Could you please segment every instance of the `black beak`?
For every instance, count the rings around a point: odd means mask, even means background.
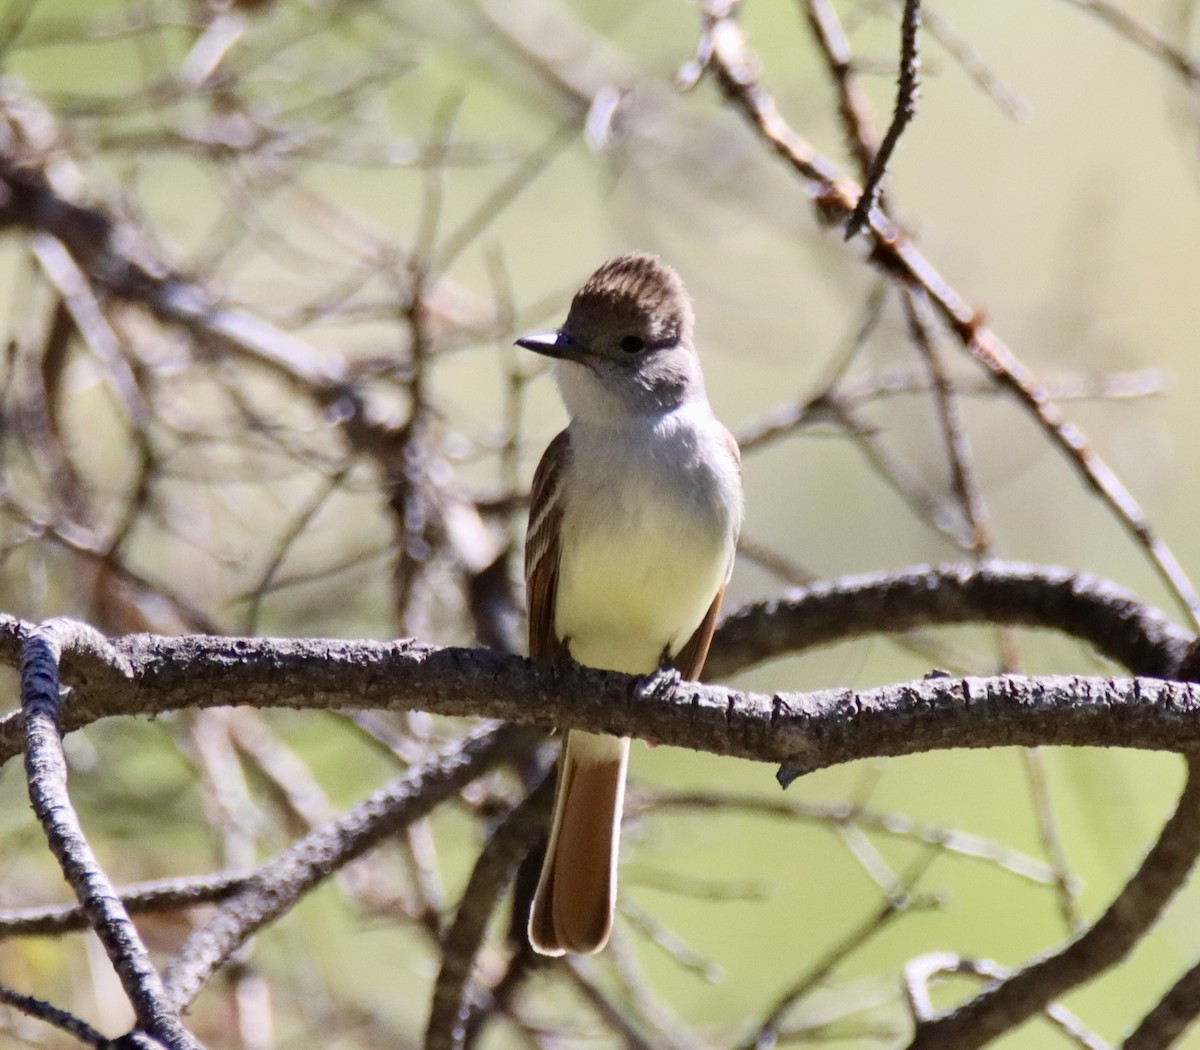
[[[550,332],[534,334],[522,337],[515,341],[515,345],[525,348],[548,357],[560,359],[570,358],[577,355],[583,350],[582,346],[563,331],[558,330]]]

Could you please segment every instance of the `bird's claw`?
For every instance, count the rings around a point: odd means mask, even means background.
[[[655,701],[668,699],[682,679],[678,670],[672,667],[662,667],[641,679],[635,687],[635,697],[640,700],[648,700]]]

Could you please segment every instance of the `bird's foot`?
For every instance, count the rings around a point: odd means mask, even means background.
[[[678,670],[673,667],[661,667],[652,673],[639,680],[635,687],[635,698],[639,700],[665,700],[670,697],[682,679]]]

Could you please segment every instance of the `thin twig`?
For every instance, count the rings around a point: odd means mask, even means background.
[[[215,916],[192,933],[168,965],[163,980],[171,1001],[183,1005],[191,1002],[210,976],[246,939],[293,907],[310,889],[388,836],[431,811],[437,804],[517,749],[528,736],[521,731],[483,724],[457,741],[427,764],[413,769],[346,814],[300,840],[256,871],[243,890],[223,902]]]
[[[973,82],[1013,120],[1023,120],[1029,116],[1029,106],[1010,86],[1003,82],[997,74],[984,60],[965,37],[961,35],[939,11],[925,2],[922,7],[922,25],[925,31],[945,49]],[[901,8],[905,0],[893,0],[893,8]]]
[[[962,417],[959,399],[937,344],[927,302],[919,290],[906,289],[904,300],[911,339],[926,363],[951,472],[952,487],[971,529],[974,556],[980,561],[992,558],[995,552],[986,506],[975,478],[971,448]],[[1083,925],[1076,903],[1079,886],[1071,871],[1058,830],[1041,754],[1035,749],[1024,749],[1023,764],[1033,801],[1040,835],[1054,870],[1058,902],[1068,930],[1076,931]],[[1018,642],[1013,626],[1001,624],[997,629],[1001,670],[1012,673],[1020,670]]]
[[[929,986],[933,979],[944,974],[976,976],[994,983],[1008,979],[1012,972],[990,960],[966,959],[945,952],[912,959],[905,969],[904,989],[910,1011],[918,1025],[934,1015]],[[1075,1044],[1088,1050],[1109,1050],[1108,1045],[1095,1034],[1086,1029],[1077,1017],[1059,1003],[1052,1002],[1043,1007],[1042,1014]]]
[[[81,1019],[68,1012],[55,1007],[43,1000],[17,992],[0,984],[0,1003],[31,1017],[44,1022],[68,1034],[84,1044],[101,1050],[111,1044],[106,1038]]]
[[[630,1050],[686,1050],[681,1047],[677,1048],[672,1041],[660,1033],[641,1031],[634,1018],[602,987],[594,962],[586,957],[568,955],[563,957],[560,968],[570,975],[575,986],[600,1016],[622,1040],[622,1045]]]
[[[1022,761],[1035,810],[1039,833],[1043,847],[1052,867],[1059,911],[1068,932],[1077,933],[1084,927],[1084,920],[1079,910],[1078,898],[1082,887],[1081,881],[1073,874],[1059,828],[1059,824],[1053,807],[1048,779],[1046,773],[1044,754],[1040,748],[1022,750]]]
[[[552,768],[543,778],[542,783],[500,821],[476,861],[452,923],[441,940],[442,962],[434,987],[424,1041],[425,1050],[458,1050],[465,1042],[470,1009],[471,977],[489,919],[523,859],[547,827],[552,810],[556,773]]]
[[[849,958],[907,913],[939,907],[943,902],[936,896],[913,895],[913,890],[935,855],[931,850],[923,855],[897,888],[899,892],[887,896],[882,904],[845,935],[807,969],[805,973],[776,998],[753,1030],[738,1045],[738,1050],[752,1050],[774,1047],[778,1041],[785,1017],[797,1004],[821,985]]]
[[[1141,369],[1125,372],[1052,376],[1045,381],[1048,393],[1055,401],[1122,401],[1163,396],[1170,385],[1159,369]],[[818,393],[767,411],[752,422],[741,425],[735,433],[743,454],[802,430],[828,422],[827,389]],[[859,380],[847,379],[837,385],[838,397],[842,402],[856,407],[877,400],[927,394],[931,390],[928,378],[909,369],[880,369]],[[960,397],[989,398],[1004,395],[1002,388],[990,378],[955,376],[954,385]]]
[[[846,222],[845,237],[848,241],[862,230],[878,202],[880,188],[887,166],[903,132],[915,115],[919,88],[919,56],[920,0],[904,0],[902,16],[900,67],[895,107],[892,120],[874,157],[858,201]]]
[[[849,149],[855,161],[860,179],[866,184],[879,147],[879,140],[870,109],[869,99],[858,80],[850,43],[835,10],[829,0],[804,0],[804,10],[814,37],[824,58],[838,96],[838,110]]]
[[[618,987],[626,1000],[640,1015],[644,1026],[660,1035],[665,1050],[710,1050],[711,1044],[686,1026],[669,1006],[652,993],[651,984],[641,970],[637,956],[623,930],[616,929],[610,943],[610,951]]]
[[[1191,90],[1200,90],[1200,62],[1127,12],[1108,0],[1062,0],[1068,4],[1091,14],[1107,25],[1132,44],[1161,61],[1182,79]]]
[[[178,879],[162,879],[123,888],[119,891],[120,900],[131,915],[188,908],[222,901],[242,888],[249,877],[249,872],[228,872]],[[64,933],[89,929],[89,921],[81,906],[77,905],[42,906],[0,911],[0,940],[18,936],[56,936]]]
[[[747,814],[839,827],[851,825],[891,837],[910,840],[959,856],[988,863],[1019,877],[1044,885],[1053,884],[1053,872],[1048,865],[1020,852],[1006,848],[991,840],[952,828],[924,824],[904,814],[877,811],[849,802],[820,803],[811,801],[739,795],[731,792],[644,793],[639,791],[627,801],[627,814],[633,816],[645,809],[673,808],[711,810],[738,810]]]

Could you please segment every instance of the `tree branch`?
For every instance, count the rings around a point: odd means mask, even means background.
[[[107,641],[85,631],[62,651],[62,666],[75,688],[61,718],[72,729],[102,717],[234,704],[322,709],[419,709],[448,715],[495,716],[517,723],[611,732],[781,764],[782,783],[810,770],[867,756],[907,754],[940,748],[1052,743],[1200,751],[1200,687],[1152,678],[934,678],[858,692],[849,689],[768,696],[686,682],[664,697],[647,698],[636,677],[578,667],[537,663],[486,650],[439,648],[408,641],[281,640],[133,635]],[[1188,637],[1167,618],[1111,583],[1061,570],[993,564],[980,568],[953,566],[845,579],[736,613],[719,631],[713,662],[719,674],[774,656],[875,631],[982,620],[1061,628],[1144,674],[1170,675],[1187,649]],[[344,818],[302,840],[253,876],[187,944],[167,977],[176,1002],[186,1002],[233,947],[285,910],[318,880],[374,842],[381,829],[427,811],[445,792],[414,787],[404,778]],[[1185,875],[1199,843],[1187,792],[1143,868],[1109,910],[1118,917],[1087,932],[1092,957],[1119,950],[1148,924]],[[966,1006],[977,1017],[1012,1018],[1014,1001],[1035,1013],[1044,1003],[1046,982],[1024,983],[1021,970],[998,988],[1016,988],[995,1000],[987,990]],[[10,661],[34,629],[10,617],[0,618],[0,660]],[[19,750],[20,713],[0,719],[0,760]],[[479,773],[448,757],[449,766],[408,776],[432,776],[442,787]],[[1065,980],[1086,979],[1069,945],[1035,966],[1062,966]]]
[[[419,710],[456,717],[494,717],[518,724],[627,735],[706,752],[784,764],[784,779],[860,758],[944,749],[1018,745],[1115,746],[1179,752],[1200,749],[1200,685],[1159,680],[1060,676],[939,677],[858,691],[848,688],[802,693],[755,694],[719,686],[682,682],[661,697],[647,698],[638,677],[574,666],[561,667],[481,650],[439,648],[406,641],[385,642],[132,636],[112,643],[127,652],[138,670],[122,692],[117,681],[102,683],[65,709],[64,725],[74,729],[102,717],[246,704],[262,708]],[[21,718],[14,714],[0,722],[1,757],[10,757]]]
[[[200,1050],[201,1045],[186,1029],[164,991],[163,985],[133,924],[87,842],[67,792],[67,771],[57,719],[61,698],[57,664],[62,649],[76,645],[91,652],[101,652],[106,647],[95,631],[72,621],[54,620],[30,632],[21,650],[21,698],[26,742],[25,763],[30,800],[48,839],[51,850],[108,955],[135,1012],[138,1026],[173,1050]]]
[[[488,920],[524,858],[547,828],[553,808],[556,773],[550,769],[539,785],[504,817],[486,843],[475,864],[452,923],[442,939],[442,964],[434,987],[424,1044],[425,1050],[454,1050],[464,1045],[472,1005],[470,996],[472,969],[484,937]]]
[[[1192,967],[1178,979],[1162,998],[1145,1016],[1122,1044],[1122,1050],[1159,1050],[1172,1046],[1193,1024],[1200,1009],[1200,963]]]
[[[192,933],[165,969],[164,984],[171,1001],[183,1007],[192,1001],[212,973],[249,937],[293,907],[310,889],[390,835],[428,814],[441,802],[503,760],[534,746],[539,738],[514,727],[498,727],[485,723],[456,741],[425,764],[413,768],[343,816],[305,836],[255,872],[243,889],[224,901],[213,918]]]
[[[1125,486],[1050,397],[1046,387],[983,320],[983,314],[964,299],[927,260],[904,229],[876,208],[870,210],[864,232],[870,243],[870,261],[899,285],[921,289],[939,316],[969,354],[1028,411],[1054,445],[1065,454],[1086,486],[1096,492],[1139,546],[1195,624],[1200,624],[1200,598],[1170,548],[1155,534],[1141,508]],[[702,14],[703,25],[696,58],[678,78],[684,87],[691,86],[709,69],[721,90],[769,149],[797,173],[813,197],[820,221],[830,226],[848,223],[862,192],[784,120],[773,98],[761,82],[759,62],[750,50],[735,17],[737,4],[731,0],[706,0]]]
[[[86,1046],[103,1049],[108,1042],[100,1033],[81,1019],[43,1000],[17,992],[0,984],[0,1003],[19,1011],[27,1016],[40,1020],[70,1035]]]
[[[897,93],[893,118],[873,158],[859,199],[846,223],[845,236],[849,240],[864,227],[879,200],[880,188],[889,161],[904,130],[915,116],[919,87],[919,58],[918,41],[920,22],[920,0],[904,0],[902,19],[901,56]]]
[[[582,715],[601,713],[615,696],[639,723],[654,711],[653,703],[630,708],[630,685],[637,679],[574,667],[555,668],[480,649],[439,648],[412,641],[388,642],[126,635],[99,647],[84,640],[62,652],[62,668],[75,689],[61,716],[64,732],[113,715],[161,714],[170,710],[249,704],[253,707],[426,709],[445,714],[490,716],[547,726],[557,725],[576,703]],[[1084,640],[1137,675],[1170,678],[1188,647],[1188,636],[1162,614],[1114,584],[1089,575],[1030,565],[991,563],[982,567],[955,565],[858,576],[795,591],[785,600],[763,602],[733,614],[716,632],[708,666],[709,676],[723,678],[764,660],[881,631],[902,631],[936,624],[1005,623],[1056,629]],[[33,628],[17,619],[0,615],[0,662],[16,664],[21,643]],[[23,747],[19,712],[0,718],[0,765]],[[706,703],[772,703],[771,699],[688,684]],[[668,721],[652,727],[664,742],[681,731]],[[775,762],[778,751],[757,756]]]
[[[1200,851],[1200,759],[1189,759],[1187,782],[1171,818],[1137,871],[1102,916],[1091,927],[1056,950],[1032,962],[997,984],[992,984],[962,1006],[918,1023],[917,1030],[907,1050],[974,1050],[1033,1016],[1052,1000],[1117,964],[1136,946],[1190,872]]]
[[[716,633],[706,667],[706,678],[721,680],[751,666],[791,653],[878,632],[898,633],[928,626],[973,623],[1003,624],[1053,629],[1078,638],[1135,674],[1167,678],[1174,675],[1187,650],[1191,636],[1158,611],[1110,581],[1064,569],[993,561],[976,566],[917,567],[844,578],[795,590],[783,598],[749,606],[726,617]]]
[[[1012,973],[989,959],[964,959],[949,953],[935,953],[910,960],[905,968],[904,991],[909,1008],[919,1025],[935,1014],[929,987],[935,977],[947,975],[970,975],[995,982],[1008,979]],[[1108,1045],[1086,1029],[1074,1015],[1059,1003],[1049,1002],[1040,1010],[1046,1020],[1056,1026],[1068,1039],[1087,1050],[1109,1050]]]
[[[250,877],[250,873],[226,871],[219,874],[177,879],[163,879],[123,888],[118,896],[130,915],[188,908],[223,901],[243,887]],[[78,904],[0,910],[0,940],[20,936],[54,936],[90,928],[87,917]]]

